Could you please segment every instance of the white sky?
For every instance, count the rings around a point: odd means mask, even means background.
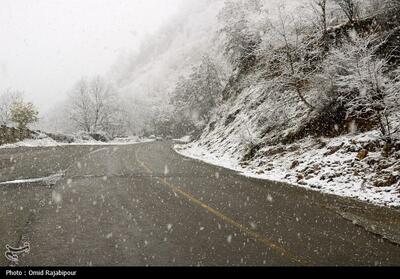
[[[63,98],[66,92],[79,77],[106,73],[114,62],[120,52],[126,50],[130,51],[135,49],[146,34],[154,32],[158,28],[177,11],[179,4],[181,0],[0,0],[0,90],[10,87],[24,91],[27,98],[44,110]]]

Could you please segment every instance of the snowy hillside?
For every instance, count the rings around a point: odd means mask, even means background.
[[[400,207],[400,164],[399,122],[400,118],[399,99],[400,84],[398,56],[392,54],[399,53],[398,44],[399,24],[397,14],[391,12],[371,15],[368,11],[370,3],[362,6],[364,13],[355,22],[349,23],[337,16],[322,38],[308,27],[313,25],[300,17],[293,16],[290,9],[278,7],[278,18],[272,19],[268,29],[256,39],[260,41],[244,59],[240,60],[224,91],[222,103],[215,111],[210,122],[196,141],[186,146],[177,146],[178,153],[240,171],[250,176],[290,183],[308,188],[359,199],[381,205]],[[305,6],[298,6],[298,12]],[[249,20],[252,24],[257,21]]]

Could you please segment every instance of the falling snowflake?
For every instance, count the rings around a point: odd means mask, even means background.
[[[257,227],[256,223],[252,222],[250,222],[250,225],[252,229],[256,229]]]
[[[61,194],[54,191],[52,193],[52,199],[54,203],[59,204],[62,202],[62,198]]]

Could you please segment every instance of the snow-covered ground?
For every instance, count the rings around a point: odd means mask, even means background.
[[[180,143],[186,143],[186,144],[191,142],[191,136],[185,136],[179,139],[174,139],[175,142]]]
[[[41,139],[26,139],[22,141],[16,143],[10,144],[0,145],[0,149],[8,148],[25,147],[50,147],[62,145],[50,138],[43,138]]]
[[[1,186],[15,185],[19,185],[35,183],[43,183],[46,185],[55,185],[63,176],[64,178],[64,173],[61,172],[47,177],[34,178],[17,180],[1,182],[0,185]]]
[[[308,138],[291,145],[282,145],[265,147],[257,154],[263,154],[248,162],[244,162],[232,153],[222,151],[230,148],[213,149],[213,151],[196,142],[188,145],[176,145],[175,149],[179,154],[215,165],[238,171],[246,176],[275,181],[284,182],[297,186],[346,197],[354,198],[381,206],[400,207],[400,183],[397,179],[397,184],[392,184],[400,175],[400,150],[388,157],[383,156],[379,147],[375,151],[371,144],[379,138],[377,131],[364,134],[344,136],[332,139],[318,139]],[[369,151],[365,158],[360,157],[360,153],[369,144]],[[386,185],[392,183],[391,187]]]
[[[149,139],[145,139],[137,137],[121,138],[113,140],[109,142],[103,142],[92,140],[77,140],[73,143],[64,143],[58,142],[49,137],[41,136],[35,139],[26,139],[22,141],[12,144],[0,145],[0,149],[5,148],[29,147],[53,147],[71,145],[106,145],[104,146],[111,145],[125,145],[141,143],[150,142],[154,140]]]

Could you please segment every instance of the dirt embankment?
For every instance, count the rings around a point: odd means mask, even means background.
[[[32,138],[35,133],[32,131],[28,129],[19,129],[11,127],[1,126],[0,127],[0,145],[16,143],[16,142]]]

